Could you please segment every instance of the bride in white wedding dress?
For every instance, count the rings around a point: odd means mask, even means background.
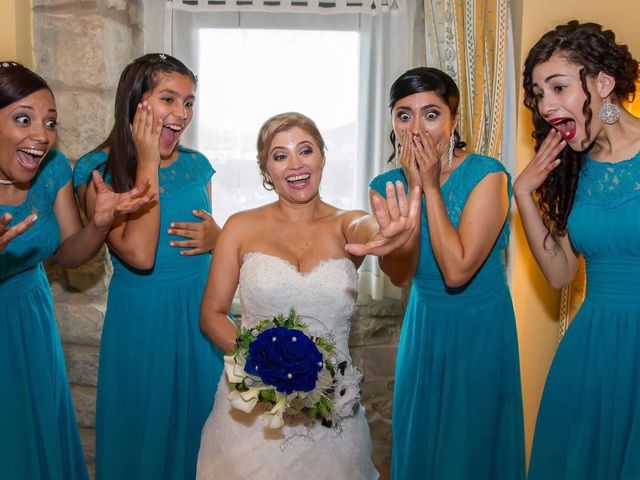
[[[388,204],[374,199],[375,217],[360,211],[340,211],[319,198],[319,187],[325,160],[323,139],[312,121],[299,113],[284,113],[271,118],[262,126],[258,138],[258,159],[265,185],[273,188],[279,197],[275,203],[234,215],[227,222],[219,237],[202,303],[201,325],[206,334],[225,352],[232,351],[236,338],[236,326],[227,319],[233,297],[238,285],[242,307],[241,325],[252,328],[259,321],[288,311],[293,306],[308,325],[311,334],[330,335],[347,362],[345,377],[358,379],[351,365],[348,349],[350,321],[355,309],[357,294],[357,269],[363,258],[349,254],[351,244],[366,244],[367,250],[376,255],[383,255],[403,245],[415,229],[420,207],[420,192],[413,192],[410,204],[401,185],[397,189],[397,202],[393,185],[388,185]],[[377,479],[378,475],[371,460],[371,440],[363,408],[354,408],[355,413],[328,427],[297,416],[285,416],[285,425],[279,429],[265,429],[261,418],[264,411],[257,406],[249,414],[230,407],[227,378],[224,372],[218,386],[214,407],[203,429],[197,471],[197,479],[212,479],[361,480]]]

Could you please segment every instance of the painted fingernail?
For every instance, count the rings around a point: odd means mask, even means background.
[[[34,223],[38,218],[37,214],[36,216],[35,214],[32,220],[32,223]]]
[[[173,234],[173,230],[169,229],[167,231],[168,234]]]
[[[169,246],[175,246],[175,243],[173,242],[168,243],[171,245]]]
[[[171,223],[170,225],[171,227],[175,227],[175,223]]]

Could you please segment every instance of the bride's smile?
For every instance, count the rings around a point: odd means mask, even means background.
[[[274,136],[265,166],[265,171],[275,190],[284,199],[297,203],[305,203],[317,196],[324,166],[324,153],[312,136],[301,128],[297,127],[278,133]]]

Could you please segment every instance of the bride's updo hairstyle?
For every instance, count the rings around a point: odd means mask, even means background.
[[[591,97],[587,87],[587,78],[597,76],[601,71],[615,78],[615,85],[612,95],[612,101],[621,102],[633,98],[636,89],[635,82],[638,77],[638,62],[633,58],[626,45],[617,43],[614,32],[607,30],[597,23],[581,23],[574,20],[565,24],[559,25],[542,36],[529,52],[524,64],[523,80],[525,97],[524,104],[532,113],[534,131],[532,135],[535,140],[537,151],[552,127],[542,116],[539,111],[537,98],[533,90],[532,72],[536,66],[547,61],[554,55],[559,55],[567,61],[580,67],[580,80],[586,97],[582,109],[585,119],[586,137],[591,137],[591,122],[594,116],[590,107]],[[585,150],[578,152],[566,146],[559,156],[561,162],[549,175],[546,180],[537,191],[538,203],[545,224],[553,239],[565,235],[569,214],[573,204],[580,171],[584,157],[593,143],[593,139],[587,138],[582,146]]]
[[[263,187],[268,190],[273,190],[273,185],[268,179],[265,168],[269,153],[269,149],[274,137],[279,133],[290,130],[297,127],[310,134],[322,153],[323,157],[326,148],[324,140],[313,120],[298,112],[285,112],[274,116],[265,121],[258,134],[257,143],[257,157],[258,163],[263,179]]]

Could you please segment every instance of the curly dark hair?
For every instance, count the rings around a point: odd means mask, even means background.
[[[590,125],[594,114],[590,108],[591,96],[587,87],[587,78],[597,76],[601,71],[615,78],[615,85],[612,95],[616,101],[632,100],[636,90],[635,82],[638,77],[638,63],[632,56],[627,46],[616,43],[615,34],[596,23],[583,23],[573,20],[565,24],[556,26],[553,30],[544,34],[530,50],[524,64],[523,82],[525,93],[524,104],[532,113],[534,128],[532,136],[535,140],[537,152],[552,127],[542,116],[538,110],[537,99],[533,91],[532,73],[536,66],[547,61],[555,54],[559,54],[571,63],[581,67],[579,74],[583,90],[586,96],[582,110],[585,116],[585,129],[587,138],[583,142],[583,151],[576,151],[567,146],[559,155],[561,162],[550,174],[537,191],[537,198],[544,222],[551,236],[555,240],[566,234],[568,217],[574,201],[580,171],[584,158],[593,144]]]
[[[392,109],[398,101],[406,97],[417,93],[428,92],[433,92],[447,105],[452,116],[456,115],[458,110],[460,97],[459,90],[454,80],[446,73],[438,69],[431,67],[417,67],[407,71],[395,80],[390,89],[390,99],[389,108]],[[392,162],[396,155],[396,139],[395,132],[392,130],[389,138],[393,147],[393,152],[387,162]],[[458,132],[454,129],[455,148],[464,148],[467,144],[462,141]]]

